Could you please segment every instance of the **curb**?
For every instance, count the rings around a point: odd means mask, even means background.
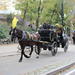
[[[74,62],[72,63],[71,63],[65,66],[60,67],[56,69],[50,71],[43,74],[40,75],[56,75],[61,72],[69,68],[70,68],[75,65],[75,62]]]

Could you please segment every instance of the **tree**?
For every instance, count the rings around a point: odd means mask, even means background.
[[[12,22],[12,14],[8,14],[10,15],[7,15],[7,19],[6,19],[9,26]]]
[[[61,23],[62,18],[64,17],[64,21],[63,19],[64,24],[67,24],[67,20],[69,19],[71,15],[69,14],[72,9],[73,11],[73,9],[75,5],[74,4],[75,0],[71,1],[72,0],[64,0],[63,5],[64,8],[63,9],[61,8],[61,4],[62,0],[18,0],[17,5],[16,3],[16,8],[21,11],[21,16],[26,20],[30,20],[28,21],[32,22],[36,21],[36,25],[38,29],[40,23],[41,25],[42,23],[47,21],[52,24]],[[64,12],[62,15],[62,9]],[[65,16],[66,14],[66,18]]]

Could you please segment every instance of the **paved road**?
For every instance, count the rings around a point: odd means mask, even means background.
[[[63,49],[60,48],[58,51],[57,55],[56,56],[52,56],[50,52],[48,51],[42,51],[39,59],[36,59],[36,55],[37,54],[33,53],[32,57],[28,59],[24,58],[22,63],[20,63],[18,62],[20,55],[15,55],[18,54],[17,51],[17,46],[19,45],[16,44],[14,45],[10,45],[6,46],[8,45],[2,46],[0,46],[0,56],[1,54],[0,59],[0,75],[40,75],[45,73],[46,72],[51,71],[59,67],[64,66],[73,62],[75,62],[75,46],[70,44],[69,48],[67,53],[64,53]],[[9,56],[5,55],[6,54],[10,54],[11,53],[15,53],[14,56]],[[3,58],[4,55],[6,56],[4,57]]]
[[[0,45],[0,57],[3,56],[12,55],[17,54],[18,48],[17,49],[18,45],[19,44],[9,44],[11,45],[6,44],[4,45]]]

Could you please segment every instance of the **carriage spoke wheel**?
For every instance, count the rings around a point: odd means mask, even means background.
[[[58,48],[57,47],[57,43],[53,43],[51,52],[53,57],[54,56],[55,56],[57,52]]]
[[[29,55],[31,51],[31,47],[27,46],[27,48],[26,46],[24,52],[28,55]]]

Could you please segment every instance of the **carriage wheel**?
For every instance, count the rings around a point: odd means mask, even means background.
[[[53,57],[54,56],[55,56],[57,52],[58,48],[57,47],[57,43],[55,42],[54,41],[51,52]]]
[[[31,46],[26,46],[24,52],[25,54],[29,56],[30,55],[31,57],[32,51],[33,53]]]
[[[68,43],[69,45],[68,40],[66,44],[64,47],[64,52],[67,52],[68,48]]]

